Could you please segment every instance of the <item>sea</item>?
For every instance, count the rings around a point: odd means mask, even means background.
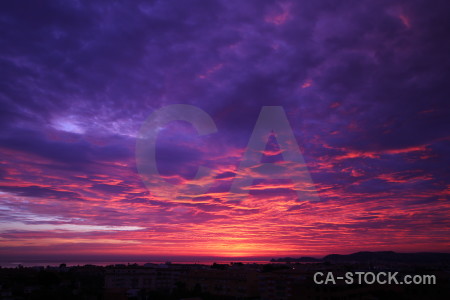
[[[17,261],[0,261],[0,266],[3,268],[16,268],[20,266],[27,267],[48,267],[46,266],[57,267],[64,263],[67,267],[74,266],[78,266],[91,265],[100,266],[121,265],[136,264],[142,266],[147,263],[160,264],[165,264],[169,262],[172,264],[192,264],[211,265],[215,263],[220,264],[242,263],[245,264],[267,264],[272,262],[265,260],[248,261],[242,260],[226,260],[194,261],[135,261],[131,260],[127,261],[60,261],[38,260],[25,260],[21,261]]]

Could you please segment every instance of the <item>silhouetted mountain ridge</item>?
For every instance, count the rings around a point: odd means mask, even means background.
[[[450,253],[418,252],[420,253],[398,253],[391,251],[384,251],[380,252],[359,252],[347,255],[343,255],[335,254],[328,255],[323,258],[324,261],[333,262],[393,262],[416,263],[441,263],[450,262]]]
[[[358,252],[346,255],[338,254],[331,254],[326,256],[321,259],[310,257],[291,258],[289,257],[274,259],[270,260],[273,262],[322,262],[344,263],[357,262],[361,263],[378,262],[410,263],[450,263],[450,253],[421,252],[415,253],[399,253],[391,251],[384,251],[374,252],[364,251],[362,252]]]

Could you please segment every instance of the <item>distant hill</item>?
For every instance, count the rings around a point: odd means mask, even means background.
[[[328,255],[323,258],[323,261],[330,262],[380,262],[415,263],[450,263],[450,253],[434,253],[430,252],[412,253],[398,253],[391,251],[384,251],[382,252],[359,252],[347,255],[334,254]]]
[[[378,262],[376,263],[385,262],[408,263],[450,263],[450,253],[436,253],[430,252],[408,253],[398,253],[391,251],[383,251],[379,252],[359,252],[347,255],[335,254],[328,255],[320,259],[312,257],[303,257],[297,258],[285,257],[276,259],[272,258],[270,262],[322,262],[345,263],[357,262],[362,263]]]

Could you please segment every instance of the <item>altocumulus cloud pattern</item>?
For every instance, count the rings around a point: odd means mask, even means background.
[[[0,251],[3,256],[51,254],[119,254],[251,256],[322,254],[363,250],[448,251],[450,242],[449,161],[450,18],[448,1],[397,0],[391,1],[187,1],[56,1],[2,2],[0,12]],[[258,164],[250,170],[255,176],[248,194],[239,201],[230,196],[230,190],[262,106],[283,106],[320,200],[313,203],[296,197],[295,182],[275,178],[271,172],[258,172]],[[175,186],[190,182],[201,165],[214,171],[208,191],[194,197],[165,197],[146,188],[136,169],[135,147],[140,127],[152,112],[171,104],[188,104],[202,109],[214,120],[218,132],[200,136],[191,124],[179,120],[160,127],[155,152],[158,169],[165,181]],[[276,134],[269,135],[260,164],[286,165]]]

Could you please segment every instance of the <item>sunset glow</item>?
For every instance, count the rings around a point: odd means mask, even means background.
[[[1,35],[0,136],[0,255],[4,259],[50,255],[130,255],[174,257],[274,257],[389,250],[403,252],[450,251],[449,114],[449,38],[435,27],[450,28],[443,8],[426,6],[420,1],[365,1],[328,5],[323,1],[230,1],[180,1],[175,5],[169,1],[134,3],[66,2],[41,4],[30,2],[26,10],[11,1],[0,10]],[[143,124],[154,111],[173,104],[188,104],[203,110],[213,121],[218,131],[201,136],[189,121],[156,122],[156,167],[166,184],[148,189],[138,171],[135,153]],[[280,143],[285,132],[268,132],[263,137],[266,148],[257,150],[263,159],[239,173],[239,167],[249,148],[249,142],[264,106],[281,106],[306,164],[282,159],[288,148],[297,145]],[[210,186],[205,192],[191,194],[182,189],[191,183],[200,165],[212,171],[194,182],[200,187]],[[254,179],[246,195],[232,192],[232,183],[245,175]],[[317,192],[318,202],[297,197],[297,191]],[[308,172],[312,182],[288,180]],[[277,166],[283,169],[283,176],[275,172]]]

